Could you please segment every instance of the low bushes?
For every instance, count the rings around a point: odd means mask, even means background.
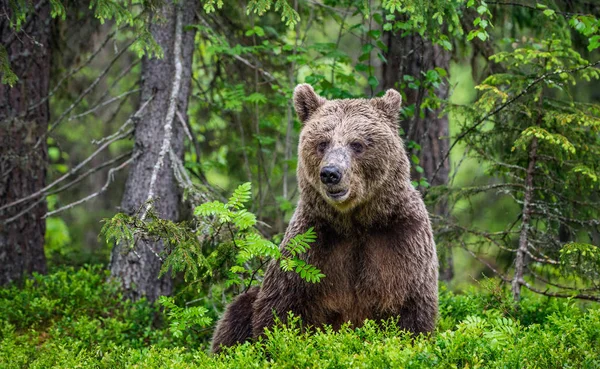
[[[346,327],[337,333],[327,329],[309,335],[301,331],[298,319],[292,319],[290,325],[276,327],[267,335],[269,340],[237,346],[216,357],[206,353],[210,331],[185,337],[175,337],[170,331],[163,313],[145,301],[133,302],[123,301],[118,286],[108,282],[106,273],[97,266],[78,269],[66,269],[47,276],[36,276],[23,286],[0,289],[0,368],[261,368],[520,368],[600,368],[600,307],[593,305],[583,307],[572,301],[525,295],[519,309],[515,310],[501,287],[491,281],[463,294],[455,294],[442,288],[440,292],[440,317],[437,331],[429,337],[412,338],[389,321],[382,326],[369,321],[362,328],[354,330]]]

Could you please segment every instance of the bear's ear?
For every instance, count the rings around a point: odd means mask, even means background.
[[[402,98],[401,94],[397,91],[393,89],[388,89],[383,97],[371,99],[372,104],[379,109],[397,124],[401,107],[402,102]]]
[[[305,123],[318,108],[326,102],[326,99],[321,97],[316,94],[312,86],[308,84],[299,84],[294,91],[294,103],[296,111],[301,122]]]

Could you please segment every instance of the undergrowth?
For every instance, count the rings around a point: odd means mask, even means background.
[[[414,339],[390,322],[379,324],[368,322],[360,329],[345,327],[337,333],[328,328],[309,334],[301,332],[299,319],[291,319],[288,326],[278,326],[268,333],[265,341],[237,346],[218,356],[207,354],[211,327],[200,329],[190,326],[185,331],[197,331],[191,336],[172,330],[168,311],[163,312],[144,301],[132,302],[124,301],[117,285],[107,281],[108,274],[98,266],[80,269],[65,269],[46,276],[37,275],[22,285],[0,289],[0,368],[282,368],[600,368],[600,309],[598,305],[581,306],[573,301],[525,295],[518,309],[514,309],[506,290],[494,281],[483,282],[479,287],[461,294],[455,294],[442,287],[440,294],[440,316],[436,332],[429,337],[421,336]]]

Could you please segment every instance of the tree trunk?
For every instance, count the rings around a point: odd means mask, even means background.
[[[519,240],[519,245],[516,253],[515,262],[515,270],[511,286],[512,295],[515,302],[520,301],[521,293],[521,285],[525,283],[523,277],[526,266],[526,255],[528,250],[530,225],[531,219],[531,206],[533,200],[535,165],[536,167],[538,143],[537,137],[533,137],[530,147],[529,154],[529,161],[526,174],[525,185],[525,190],[523,202],[521,226]],[[539,120],[542,119],[540,114]]]
[[[41,2],[27,19],[22,30],[15,34],[5,16],[0,17],[0,39],[7,52],[11,69],[19,79],[12,88],[5,84],[0,84],[0,208],[36,192],[43,188],[45,184],[47,157],[47,147],[45,138],[36,147],[36,141],[46,133],[49,120],[49,108],[47,102],[30,109],[48,94],[51,51],[49,41],[51,22],[49,2]],[[35,199],[0,210],[0,285],[19,279],[26,273],[46,271],[46,261],[44,253],[45,219],[42,218],[47,210],[46,202]],[[0,7],[12,15],[8,0],[0,0]]]
[[[425,109],[421,118],[419,111],[427,92],[423,87],[424,79],[422,74],[437,67],[449,71],[450,61],[450,53],[439,46],[435,45],[416,34],[404,36],[388,33],[387,52],[386,56],[387,62],[383,69],[383,84],[385,88],[400,88],[405,74],[414,77],[416,81],[421,81],[421,87],[417,89],[406,88],[402,91],[405,97],[403,104],[405,108],[414,104],[414,116],[402,121],[402,127],[405,133],[405,142],[413,141],[421,146],[420,150],[410,149],[409,155],[415,154],[419,159],[419,164],[423,169],[424,173],[420,174],[413,170],[412,176],[416,180],[425,177],[432,186],[447,184],[450,167],[449,159],[445,160],[437,173],[435,173],[438,165],[449,148],[449,128],[447,115],[439,116],[439,111]],[[440,279],[448,281],[453,278],[453,262],[451,250],[440,250]],[[440,99],[447,99],[449,90],[447,83],[441,83],[435,92]],[[441,201],[434,209],[435,213],[441,216],[447,216],[448,209],[446,201]]]
[[[140,120],[136,123],[134,155],[138,155],[129,174],[122,202],[122,211],[131,215],[144,208],[148,198],[154,199],[153,206],[160,218],[177,221],[180,217],[181,192],[175,179],[169,157],[171,149],[179,158],[183,158],[184,140],[184,133],[182,125],[177,116],[177,111],[187,120],[187,109],[190,90],[192,58],[195,30],[183,31],[184,27],[193,23],[195,2],[191,0],[184,0],[175,5],[168,1],[158,13],[159,21],[151,26],[151,33],[164,52],[164,58],[144,58],[142,62],[142,88],[141,105],[151,99]],[[124,249],[123,245],[116,245],[113,250],[111,261],[111,275],[121,281],[129,298],[138,299],[144,296],[150,301],[156,300],[159,296],[171,294],[172,282],[168,276],[157,279],[162,263],[159,255],[163,250],[162,242],[151,242],[139,239],[133,250]]]

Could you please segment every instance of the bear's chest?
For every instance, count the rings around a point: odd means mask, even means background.
[[[375,319],[386,318],[389,314],[399,310],[406,294],[408,285],[404,282],[407,278],[403,273],[403,257],[393,246],[389,240],[389,235],[374,234],[366,237],[347,238],[331,242],[323,253],[318,257],[321,270],[327,276],[318,284],[320,291],[320,302],[326,313],[328,324],[336,326],[349,321],[359,327],[365,319]]]

